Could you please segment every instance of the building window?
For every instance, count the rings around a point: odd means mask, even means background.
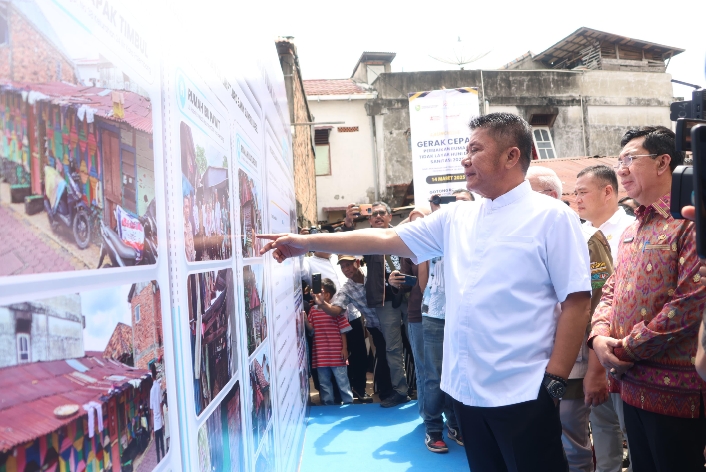
[[[17,344],[18,364],[27,363],[31,362],[30,349],[30,339],[29,335],[25,333],[20,333],[22,334],[17,334]]]
[[[136,305],[134,309],[134,315],[135,323],[138,323],[140,320],[140,305]]]
[[[548,127],[533,127],[533,139],[535,148],[539,159],[552,159],[556,158],[556,154],[551,137],[550,131]]]
[[[330,147],[329,140],[330,128],[323,129],[315,129],[315,168],[317,176],[322,176],[331,175]]]

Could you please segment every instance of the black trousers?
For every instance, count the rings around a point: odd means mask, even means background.
[[[362,395],[365,391],[366,386],[367,360],[367,352],[362,317],[349,322],[352,330],[347,333],[347,343],[350,354],[348,361],[348,376],[351,388]]]
[[[569,468],[564,452],[561,439],[562,429],[558,408],[544,387],[540,387],[538,399],[502,407],[471,407],[454,400],[454,409],[461,432],[469,465],[471,472],[568,472]]]
[[[634,472],[695,472],[704,470],[704,448],[706,444],[706,419],[703,412],[703,404],[701,405],[699,418],[682,418],[663,415],[651,412],[623,403],[623,410],[626,429],[629,440],[630,460]]]
[[[154,436],[156,447],[156,454],[158,463],[165,455],[164,436],[164,427],[154,431]],[[160,454],[160,449],[161,451],[161,457]]]
[[[375,346],[375,359],[374,378],[375,390],[379,395],[386,396],[392,392],[392,384],[390,375],[390,371],[386,356],[386,345],[384,337],[379,328],[367,328],[373,339],[373,342]]]

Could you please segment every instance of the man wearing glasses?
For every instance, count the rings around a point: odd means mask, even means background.
[[[401,326],[402,320],[400,306],[401,300],[398,296],[399,291],[388,283],[390,275],[393,271],[399,271],[401,267],[399,257],[395,255],[364,255],[367,268],[367,276],[365,280],[366,299],[368,307],[375,310],[378,320],[383,339],[373,339],[377,349],[382,347],[385,353],[391,385],[385,380],[378,383],[379,395],[382,401],[381,406],[388,408],[410,401],[403,357],[403,346],[401,332]],[[385,202],[373,202],[369,221],[371,228],[384,229],[391,228],[392,215],[390,207]],[[358,207],[354,204],[350,204],[347,208],[343,231],[354,231],[354,219],[359,213]],[[378,365],[384,372],[386,367]]]
[[[635,212],[637,220],[622,234],[614,273],[603,288],[603,296],[594,313],[588,343],[615,381],[622,399],[625,424],[629,441],[631,464],[635,471],[694,471],[703,469],[706,434],[703,394],[706,384],[698,375],[694,366],[697,347],[697,335],[706,299],[706,289],[700,284],[699,265],[695,244],[695,229],[692,222],[673,219],[669,212],[672,172],[684,157],[675,151],[675,134],[663,126],[631,129],[623,136],[617,174],[626,192],[640,204]]]

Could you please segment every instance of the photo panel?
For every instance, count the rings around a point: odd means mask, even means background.
[[[185,256],[188,262],[197,262],[229,259],[232,255],[231,202],[229,178],[229,159],[224,147],[220,145],[198,127],[192,125],[182,120],[179,127],[179,134],[181,158]]]
[[[275,472],[276,468],[275,459],[273,427],[271,427],[267,432],[266,437],[261,446],[259,454],[256,459],[255,468],[255,472]]]
[[[199,429],[197,438],[198,450],[199,470],[203,472],[222,471],[243,471],[245,461],[242,428],[240,383],[237,381],[206,421]]]
[[[272,391],[271,384],[272,380],[269,350],[269,344],[265,344],[264,348],[258,351],[250,363],[249,372],[252,403],[251,408],[251,423],[253,442],[253,449],[257,450],[266,432],[272,416]]]
[[[198,416],[228,384],[237,371],[239,363],[238,342],[238,329],[236,321],[236,308],[235,289],[232,268],[217,270],[188,275],[187,284],[188,321],[191,351],[191,364],[193,376],[193,393],[195,413]]]
[[[155,264],[158,257],[155,172],[161,169],[160,155],[155,155],[153,105],[160,102],[159,92],[68,10],[52,2],[25,0],[0,4],[0,26],[20,38],[5,44],[8,56],[16,66],[0,69],[0,125],[6,137],[0,143],[0,276],[46,273]],[[32,38],[32,47],[22,43],[23,38]]]
[[[0,455],[0,470],[120,470],[151,471],[169,456],[173,439],[178,442],[176,408],[170,411],[167,399],[167,370],[164,363],[164,338],[162,318],[162,288],[155,280],[133,283],[0,305],[0,388],[3,392],[3,401],[0,405],[0,424],[13,425],[12,430],[0,432],[0,440],[6,453]]]
[[[261,185],[259,181],[254,179],[243,169],[239,169],[238,174],[239,182],[241,246],[243,258],[261,257],[259,253],[263,243],[255,236],[263,233],[263,195]]]
[[[264,295],[264,272],[263,265],[259,264],[252,264],[243,267],[243,275],[241,279],[243,284],[243,303],[246,325],[247,347],[249,356],[267,339],[269,318],[266,301]]]

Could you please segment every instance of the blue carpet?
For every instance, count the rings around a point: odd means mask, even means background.
[[[385,471],[389,472],[468,471],[468,466],[463,448],[452,441],[446,439],[446,429],[443,434],[450,451],[444,455],[429,452],[424,445],[424,426],[419,416],[416,401],[393,408],[382,408],[377,404],[357,404],[342,406],[331,406],[311,407],[306,432],[300,472],[319,472],[331,470],[337,472]]]

